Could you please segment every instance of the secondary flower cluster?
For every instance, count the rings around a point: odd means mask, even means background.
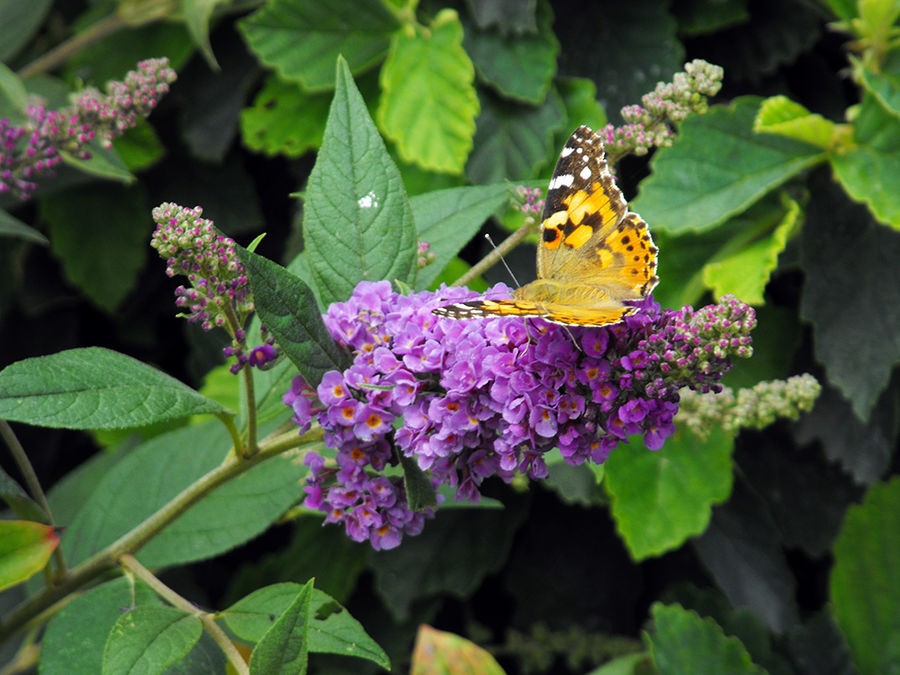
[[[476,296],[466,289],[450,288],[404,296],[393,292],[388,282],[361,282],[347,302],[331,305],[324,320],[334,339],[355,355],[348,370],[328,372],[315,390],[298,377],[284,399],[293,408],[295,422],[305,431],[314,419],[324,428],[326,445],[337,450],[334,467],[313,454],[306,506],[324,511],[329,522],[343,522],[350,537],[382,549],[398,545],[403,534],[418,533],[427,514],[410,511],[399,479],[380,475],[387,466],[397,463],[397,452],[415,460],[436,485],[454,486],[459,499],[478,500],[482,482],[492,475],[510,481],[517,473],[540,479],[547,476],[544,454],[557,446],[568,463],[603,462],[617,445],[638,434],[650,449],[658,450],[673,432],[681,386],[713,391],[733,356],[750,356],[750,331],[756,323],[753,309],[732,299],[702,309],[662,310],[651,298],[621,324],[602,328],[565,327],[513,317],[458,321],[432,315],[432,308]],[[502,284],[491,293],[509,294]]]
[[[37,186],[35,179],[52,171],[62,160],[62,152],[81,159],[89,159],[91,155],[85,146],[97,137],[106,146],[150,113],[169,90],[169,86],[176,78],[175,71],[169,67],[167,58],[144,60],[120,82],[114,81],[107,85],[105,94],[93,88],[86,89],[76,96],[72,104],[59,110],[49,110],[42,103],[33,103],[26,108],[24,121],[19,125],[6,118],[0,120],[0,193],[10,193],[24,199],[28,198]]]
[[[691,114],[704,114],[708,107],[707,98],[715,95],[719,91],[724,74],[723,68],[699,59],[685,64],[684,71],[676,74],[671,83],[658,83],[654,91],[642,96],[642,105],[626,106],[620,110],[625,124],[617,127],[609,124],[598,132],[603,137],[607,153],[613,159],[627,154],[644,155],[653,147],[665,147],[671,145],[674,135],[672,125],[681,122]]]

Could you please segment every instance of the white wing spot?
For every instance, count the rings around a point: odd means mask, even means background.
[[[574,181],[574,176],[571,174],[561,174],[554,177],[551,181],[548,187],[548,190],[553,190],[562,187],[570,187]]]
[[[564,158],[570,155],[574,150],[575,149],[569,146],[565,146],[561,152],[560,157]]]
[[[377,197],[374,191],[369,191],[367,194],[358,199],[358,206],[363,209],[368,208],[377,208],[379,204]]]
[[[581,179],[586,181],[587,180],[592,176],[592,172],[590,168],[591,167],[585,166],[581,171],[579,175],[580,175]]]

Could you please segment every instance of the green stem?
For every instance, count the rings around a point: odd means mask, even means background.
[[[514,248],[530,233],[534,231],[535,221],[529,217],[522,226],[503,241],[487,255],[452,284],[456,286],[464,286],[481,275],[500,261],[502,257]]]
[[[29,492],[45,514],[49,525],[54,525],[54,520],[50,506],[36,473],[23,447],[9,424],[4,421],[0,421],[0,435],[9,447],[11,454],[23,477]],[[61,551],[58,546],[53,553],[56,570],[52,578],[63,577],[66,573],[66,564]]]
[[[308,444],[318,444],[323,436],[322,428],[314,428],[303,435],[281,435],[260,446],[259,452],[249,459],[242,459],[233,454],[221,465],[213,469],[186,488],[169,502],[136,527],[102,550],[72,569],[56,586],[50,587],[25,601],[0,621],[0,638],[7,637],[45,609],[103,573],[114,568],[123,555],[134,553],[191,506],[228,481],[246,472],[258,464],[291,449]]]
[[[122,555],[119,562],[122,568],[132,573],[150,587],[161,597],[177,608],[188,614],[195,616],[199,619],[207,632],[220,647],[231,665],[239,675],[249,675],[249,668],[231,640],[221,627],[216,623],[212,615],[197,608],[190,602],[165,584],[149,570],[130,554]]]
[[[255,399],[255,387],[253,371],[248,363],[242,370],[242,376],[244,387],[247,412],[247,440],[243,455],[245,459],[251,457],[259,451],[257,435],[257,409]]]
[[[21,78],[25,78],[54,71],[79,51],[128,26],[118,15],[112,14],[94,24],[86,30],[61,43],[35,60],[23,67],[18,73]]]

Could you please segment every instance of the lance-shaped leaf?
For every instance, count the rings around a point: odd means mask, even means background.
[[[115,675],[120,673],[163,672],[170,666],[179,662],[189,653],[203,633],[200,618],[173,607],[163,606],[139,606],[121,615],[112,628],[104,649],[102,675]]]
[[[258,643],[252,654],[250,662],[251,673],[306,673],[308,665],[309,639],[311,612],[311,602],[313,594],[313,579],[302,587],[282,614],[269,629]]]
[[[55,528],[51,526],[29,521],[0,521],[0,591],[14,585],[25,581],[45,567],[50,556],[59,543],[59,537]]]

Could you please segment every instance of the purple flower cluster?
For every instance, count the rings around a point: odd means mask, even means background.
[[[137,124],[140,118],[148,115],[167,92],[177,75],[168,65],[168,59],[150,59],[139,63],[136,70],[127,74],[124,81],[108,83],[106,95],[94,89],[88,89],[79,94],[72,105],[59,110],[48,110],[43,104],[32,104],[27,107],[23,123],[18,125],[5,118],[0,121],[0,193],[11,193],[23,199],[28,198],[37,187],[36,178],[50,173],[62,160],[61,153],[65,152],[82,159],[90,159],[90,154],[85,146],[95,138],[100,138],[107,146],[116,137]]]
[[[422,528],[424,513],[414,513],[408,508],[400,480],[378,474],[396,462],[395,451],[415,460],[436,485],[455,486],[458,499],[478,500],[482,481],[493,475],[509,482],[517,473],[540,479],[548,474],[543,455],[556,446],[568,463],[603,462],[618,444],[640,434],[648,448],[658,450],[673,432],[681,386],[710,390],[730,365],[729,356],[749,355],[749,332],[755,323],[752,308],[732,300],[695,312],[690,308],[662,311],[651,298],[621,324],[602,328],[563,327],[537,320],[509,318],[457,321],[432,315],[433,307],[475,297],[470,291],[456,287],[404,296],[393,293],[388,282],[361,282],[347,302],[331,305],[324,320],[334,339],[354,354],[354,362],[345,372],[329,371],[315,390],[298,377],[285,398],[302,430],[308,429],[314,418],[324,430],[326,445],[338,451],[332,467],[314,455],[306,505],[327,512],[329,522],[343,522],[350,537],[384,549],[398,544],[403,534],[415,534]],[[491,292],[509,294],[502,285]]]

